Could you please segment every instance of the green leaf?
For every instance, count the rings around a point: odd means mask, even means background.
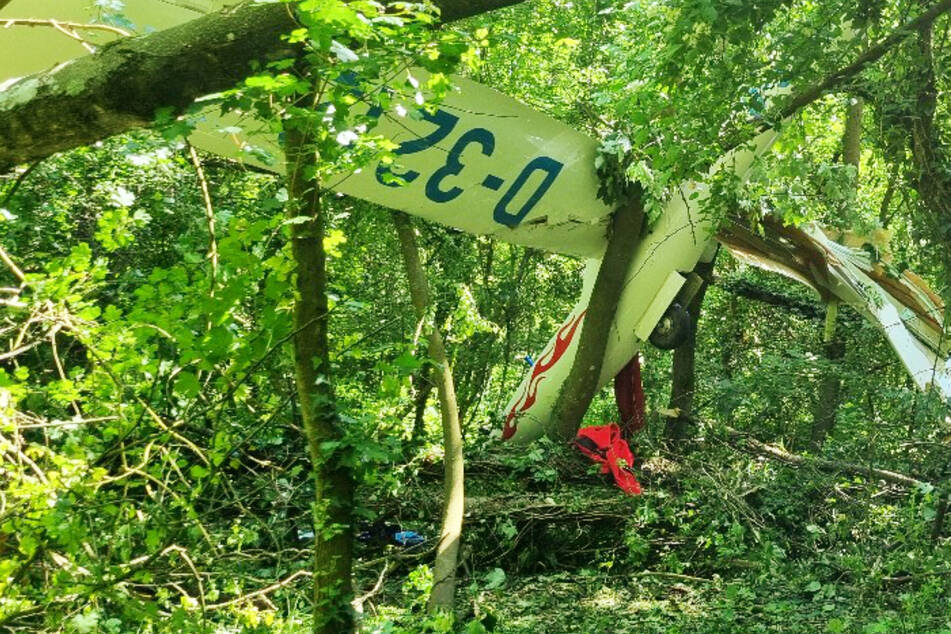
[[[185,398],[194,398],[201,391],[201,386],[195,374],[188,371],[181,371],[176,378],[174,386],[174,392],[179,395]]]
[[[506,581],[506,574],[503,569],[496,567],[485,575],[483,587],[486,589],[494,589],[502,587]]]
[[[71,629],[81,634],[85,634],[94,630],[98,624],[101,615],[95,610],[90,611],[82,614],[75,615],[70,621]]]

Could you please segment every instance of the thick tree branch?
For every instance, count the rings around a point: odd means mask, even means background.
[[[103,47],[97,52],[5,86],[0,91],[0,174],[12,167],[152,123],[157,108],[170,106],[177,115],[199,97],[233,87],[251,72],[251,62],[265,62],[294,54],[281,36],[297,26],[287,4],[247,2],[166,30],[134,38],[123,39]],[[517,3],[523,0],[436,0],[445,21],[461,19]]]
[[[912,20],[894,30],[890,35],[866,50],[850,64],[835,71],[816,83],[797,94],[784,104],[780,113],[779,120],[785,119],[823,95],[841,86],[844,81],[856,75],[881,58],[895,46],[931,23],[941,15],[951,10],[951,0],[942,0]]]

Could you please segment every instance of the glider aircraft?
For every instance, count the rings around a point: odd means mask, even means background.
[[[386,113],[376,131],[398,143],[398,166],[372,165],[331,184],[337,191],[471,233],[586,259],[584,283],[579,301],[529,369],[503,413],[503,437],[523,444],[543,435],[560,388],[571,367],[577,348],[578,336],[607,240],[606,231],[613,209],[597,198],[598,182],[595,170],[598,142],[490,88],[457,76],[454,90],[436,110],[416,118]],[[613,319],[599,383],[605,385],[630,361],[645,342],[675,342],[678,306],[686,306],[699,284],[692,272],[699,261],[711,261],[718,240],[742,261],[786,275],[815,289],[823,299],[846,302],[881,328],[920,389],[936,388],[945,399],[951,398],[951,377],[941,299],[910,271],[896,275],[861,249],[841,244],[816,224],[789,227],[767,220],[765,237],[735,223],[716,230],[699,210],[709,192],[701,182],[682,183],[637,248]],[[88,0],[12,0],[1,11],[0,50],[21,52],[0,58],[0,90],[29,90],[30,74],[63,64],[116,37],[116,33],[81,28],[97,18]],[[227,157],[247,159],[244,144],[251,143],[279,156],[278,140],[258,122],[225,118],[209,109],[189,140],[196,147]],[[124,14],[138,33],[164,29],[232,4],[236,0],[126,0]],[[758,154],[768,151],[777,134],[769,130],[719,159],[709,171],[732,170],[741,180]],[[29,19],[52,28],[13,28]],[[406,183],[396,187],[385,173],[389,168]],[[280,162],[262,167],[279,172]],[[221,131],[241,127],[241,135]]]

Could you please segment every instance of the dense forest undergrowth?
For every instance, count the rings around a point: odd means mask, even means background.
[[[671,353],[646,350],[643,371],[649,414],[646,430],[632,439],[644,495],[627,497],[575,450],[547,441],[519,448],[499,442],[498,404],[519,377],[523,354],[537,347],[578,287],[578,268],[563,258],[498,246],[434,227],[420,233],[432,268],[442,271],[436,295],[442,300],[464,414],[467,455],[465,535],[455,613],[469,631],[773,631],[940,632],[949,629],[949,541],[938,494],[947,477],[947,425],[941,400],[914,392],[880,333],[846,309],[840,422],[818,455],[828,463],[789,465],[745,441],[744,433],[809,460],[810,425],[821,373],[821,305],[800,287],[721,258],[698,325],[696,407],[685,440],[666,438]],[[170,199],[185,212],[203,203],[187,153],[166,151],[160,139],[139,136],[66,156],[38,168],[20,184],[8,209],[33,209],[4,222],[6,231],[20,231],[10,255],[24,269],[29,292],[6,316],[5,336],[19,341],[16,367],[3,370],[4,389],[19,399],[5,441],[22,471],[4,490],[6,544],[21,554],[4,560],[17,576],[5,604],[12,631],[32,630],[61,621],[69,631],[125,631],[138,620],[164,631],[214,629],[229,621],[248,631],[298,631],[306,625],[310,525],[307,471],[291,386],[273,349],[288,337],[273,287],[287,282],[276,253],[280,226],[267,215],[282,194],[272,177],[204,165],[217,202],[219,285],[212,297],[204,255],[208,238],[206,219],[165,212]],[[426,616],[427,565],[439,527],[441,477],[437,403],[418,400],[420,363],[414,355],[406,285],[386,262],[398,248],[384,216],[350,199],[337,199],[331,264],[338,329],[339,396],[362,433],[356,576],[365,626],[375,632],[450,628],[447,617]],[[508,339],[478,309],[484,298],[513,297],[527,287],[546,289],[547,311],[529,312],[520,302],[485,304],[510,322]],[[606,391],[595,400],[586,421],[599,424],[618,418],[613,397]],[[906,486],[849,470],[858,465],[915,476],[923,485]],[[203,350],[193,373],[162,359]],[[422,545],[397,545],[387,529],[418,532]],[[275,322],[266,333],[244,321],[250,309]],[[117,212],[96,216],[85,201],[98,197]],[[186,231],[163,232],[162,223],[181,223]],[[121,428],[122,404],[136,413]],[[136,168],[145,161],[153,168],[146,179]],[[138,400],[150,394],[156,410]]]
[[[253,146],[254,166],[196,150],[184,140],[197,118],[162,102],[152,122],[138,120],[100,141],[38,158],[23,134],[1,137],[0,185],[0,631],[21,632],[545,632],[951,632],[951,416],[938,390],[919,390],[879,327],[836,298],[742,263],[720,248],[697,278],[692,336],[673,353],[645,345],[640,353],[647,426],[629,437],[643,494],[629,497],[570,443],[545,438],[527,445],[503,441],[504,406],[580,294],[585,261],[429,223],[321,187],[330,176],[359,169],[411,182],[391,144],[372,135],[372,115],[350,107],[384,76],[393,86],[373,93],[382,111],[402,96],[422,106],[418,118],[445,127],[451,71],[464,74],[600,140],[601,187],[636,200],[646,236],[681,180],[704,177],[711,162],[762,125],[781,129],[775,146],[754,162],[748,179],[711,176],[701,218],[715,228],[740,225],[765,238],[770,226],[819,224],[889,276],[911,269],[946,301],[951,295],[951,235],[948,89],[951,27],[949,2],[612,2],[608,0],[437,3],[456,24],[436,29],[433,6],[323,0],[293,4],[304,53],[254,73],[220,104],[263,119],[289,158],[286,163]],[[614,394],[597,391],[582,424],[600,425],[619,420]],[[463,144],[440,169],[444,179],[457,176],[479,151]],[[95,2],[104,23],[122,25],[122,2]],[[451,503],[465,486],[461,539],[453,539]],[[0,134],[14,108],[0,89]],[[485,130],[464,137],[491,155]],[[413,65],[424,65],[436,79],[420,87]],[[464,481],[450,469],[460,451],[465,457]],[[772,103],[793,85],[793,107]],[[944,315],[933,315],[946,354]],[[427,196],[452,196],[437,180]],[[443,565],[456,579],[433,579]]]
[[[932,540],[934,505],[932,497],[850,477],[782,466],[738,450],[712,432],[711,447],[682,457],[659,448],[643,448],[649,457],[641,472],[646,491],[640,498],[627,498],[598,474],[583,475],[587,466],[549,447],[519,460],[495,455],[468,477],[467,536],[458,612],[500,632],[718,632],[753,631],[812,632],[941,632],[949,629],[947,540]],[[393,618],[413,631],[421,616],[411,607],[419,589],[403,577],[416,568],[414,551],[393,547],[399,560],[367,610],[370,623]],[[402,525],[432,531],[426,520],[438,511],[423,480],[400,502]],[[375,588],[380,577],[367,573],[363,585]]]

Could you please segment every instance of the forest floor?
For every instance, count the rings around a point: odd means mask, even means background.
[[[857,632],[951,633],[951,539],[932,540],[922,520],[929,517],[926,496],[852,478],[796,470],[722,448],[681,459],[658,452],[638,469],[646,492],[628,498],[582,460],[547,447],[516,458],[494,455],[472,458],[467,479],[467,523],[456,618],[466,632],[542,633],[703,632]],[[427,556],[392,550],[395,565],[367,607],[367,629],[382,632],[440,631],[440,626],[424,619],[421,607],[426,584],[417,567]],[[434,532],[426,518],[438,517],[437,472],[424,470],[399,505],[402,525]],[[362,584],[369,589],[377,580],[380,566],[369,566]]]

